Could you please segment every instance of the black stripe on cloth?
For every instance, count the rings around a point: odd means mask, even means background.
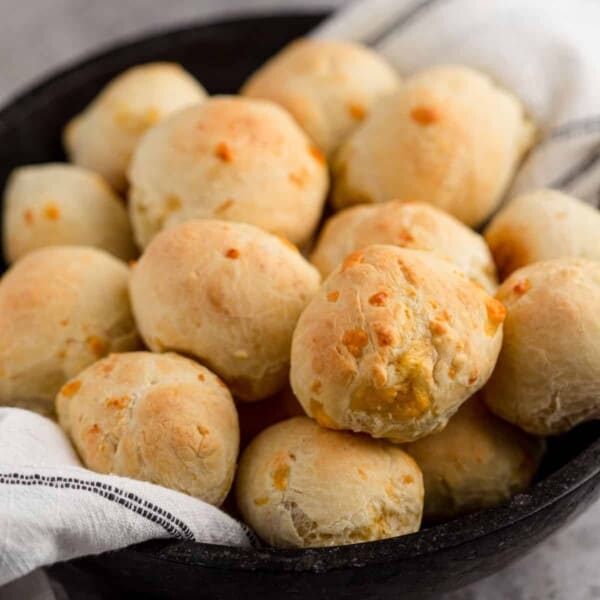
[[[70,489],[87,491],[100,496],[107,500],[114,502],[160,526],[173,537],[191,541],[195,539],[191,530],[185,523],[168,511],[153,504],[130,492],[125,491],[110,485],[95,481],[89,481],[75,477],[47,476],[37,474],[27,475],[19,473],[0,473],[0,484],[15,485],[33,485],[61,489]]]
[[[252,547],[255,548],[262,548],[263,546],[260,540],[252,529],[244,523],[240,523],[241,526],[248,538]]]
[[[584,158],[565,173],[553,181],[550,185],[550,187],[563,188],[573,184],[581,177],[586,175],[593,169],[600,164],[600,144],[596,144],[588,154]]]
[[[380,42],[387,36],[393,32],[396,32],[427,10],[442,0],[421,0],[416,2],[409,8],[401,14],[399,15],[384,28],[365,40],[364,43],[368,45],[375,45]]]
[[[582,135],[588,135],[596,133],[600,133],[600,114],[588,117],[574,120],[565,123],[552,129],[547,137],[543,140],[542,144],[559,139],[576,137]]]

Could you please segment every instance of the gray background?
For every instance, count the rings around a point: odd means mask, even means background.
[[[292,10],[295,6],[305,10],[341,6],[346,0],[317,1],[313,0],[194,0],[0,0],[0,103],[4,103],[13,94],[53,69],[116,41],[157,28],[243,12]],[[459,592],[449,595],[446,600],[590,600],[600,598],[600,502],[574,523],[549,539],[528,556],[501,572]]]

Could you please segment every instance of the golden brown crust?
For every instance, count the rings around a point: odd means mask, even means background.
[[[415,202],[390,201],[382,204],[352,207],[339,213],[328,220],[322,230],[316,246],[311,256],[311,261],[325,278],[348,254],[373,244],[389,244],[411,249],[432,251],[439,258],[450,261],[462,269],[474,281],[480,284],[490,293],[494,293],[497,287],[496,270],[488,247],[480,236],[446,213],[428,204]]]
[[[531,263],[565,257],[600,260],[600,214],[595,208],[556,190],[543,189],[516,197],[496,215],[486,230],[484,235],[493,255],[502,279],[506,278],[514,271]]]
[[[385,60],[369,49],[359,44],[331,40],[302,39],[292,42],[251,76],[242,89],[245,96],[270,100],[286,109],[326,155],[331,156],[353,129],[366,118],[378,101],[397,90],[400,83],[399,77]]]
[[[285,384],[289,367],[289,357],[292,332],[301,311],[319,287],[320,279],[317,271],[295,250],[279,238],[246,224],[207,220],[200,220],[178,225],[162,232],[155,238],[133,270],[131,285],[132,304],[140,331],[148,347],[154,351],[175,350],[195,357],[221,376],[228,384],[236,397],[245,400],[257,400],[273,394]]]
[[[293,390],[306,411],[325,426],[366,432],[375,437],[384,437],[399,442],[411,441],[441,429],[463,401],[483,385],[493,369],[502,341],[503,307],[455,267],[426,252],[375,244],[351,255],[329,277],[302,314],[295,331],[292,345],[291,382]]]
[[[332,165],[335,185],[333,195],[334,206],[339,209],[353,204],[383,202],[394,199],[428,202],[448,212],[467,225],[476,226],[486,219],[498,204],[521,158],[533,141],[533,128],[524,116],[521,104],[515,97],[495,87],[487,77],[465,67],[441,66],[419,73],[407,80],[396,94],[381,103],[341,147]]]
[[[100,250],[92,248],[55,246],[31,252],[18,261],[4,276],[0,283],[0,404],[27,408],[47,414],[53,413],[54,397],[63,383],[87,366],[110,352],[134,350],[140,345],[130,307],[127,288],[129,275],[125,264]]]
[[[539,435],[551,435],[565,432],[581,422],[600,418],[600,322],[598,318],[598,307],[600,303],[600,263],[583,259],[564,258],[532,264],[517,270],[499,287],[497,297],[506,307],[508,313],[504,328],[504,343],[494,372],[483,391],[485,400],[492,411],[528,432]]]
[[[11,263],[28,252],[43,247],[61,245],[92,246],[103,249],[123,260],[133,259],[137,254],[126,210],[120,199],[100,176],[88,170],[72,165],[57,163],[49,163],[18,168],[11,174],[4,196],[4,254]]]
[[[63,142],[70,161],[99,173],[119,192],[127,188],[126,172],[133,152],[144,133],[152,126],[168,115],[186,106],[203,101],[206,97],[206,92],[198,82],[177,63],[155,62],[130,68],[109,82],[87,108],[67,124],[63,133]]]
[[[236,495],[239,508],[244,518],[266,542],[277,547],[331,546],[377,540],[411,533],[419,529],[423,502],[423,487],[421,473],[414,461],[398,447],[360,435],[323,429],[307,417],[297,417],[277,424],[263,431],[248,447],[242,456],[236,482]]]
[[[179,112],[150,131],[137,148],[130,170],[130,212],[136,240],[142,248],[163,228],[194,219],[211,218],[251,223],[271,232],[285,237],[295,244],[301,244],[311,236],[319,220],[328,186],[327,166],[315,152],[308,138],[288,114],[278,106],[269,102],[239,97],[215,97],[206,102]]]
[[[413,457],[423,472],[425,491],[424,519],[431,521],[447,520],[462,514],[493,506],[507,500],[515,494],[524,491],[531,483],[542,457],[545,445],[542,439],[532,437],[491,414],[477,395],[464,403],[442,431],[404,446],[403,449]]]
[[[65,385],[56,397],[56,407],[61,425],[70,436],[85,465],[92,470],[145,480],[189,494],[219,506],[227,494],[233,480],[239,443],[239,430],[237,416],[231,395],[214,374],[199,364],[172,353],[158,355],[145,352],[112,355],[90,366]]]

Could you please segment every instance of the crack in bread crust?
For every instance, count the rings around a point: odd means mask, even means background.
[[[376,244],[356,253],[331,275],[300,317],[292,344],[291,381],[296,395],[309,415],[325,414],[335,426],[400,442],[410,441],[441,429],[462,403],[483,385],[493,369],[501,345],[504,308],[480,287],[471,282],[459,269],[429,253]],[[317,378],[320,382],[318,399],[309,387]],[[368,302],[379,294],[385,294],[385,302]],[[326,299],[333,290],[338,294],[334,303]]]

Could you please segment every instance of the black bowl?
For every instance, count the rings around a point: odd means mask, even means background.
[[[54,574],[80,572],[96,574],[114,590],[142,593],[147,597],[200,598],[308,598],[421,598],[464,585],[492,573],[517,558],[587,507],[600,493],[600,422],[583,425],[566,435],[551,440],[537,483],[527,492],[502,505],[429,528],[415,534],[383,541],[331,548],[278,551],[270,549],[252,550],[177,541],[156,541],[76,561]],[[200,79],[212,93],[235,92],[247,76],[288,41],[309,31],[324,15],[289,15],[240,19],[193,27],[147,37],[84,61],[52,77],[15,99],[0,114],[0,188],[13,167],[24,164],[64,159],[59,138],[63,124],[89,101],[104,83],[126,68],[145,61],[168,60],[180,62]]]

